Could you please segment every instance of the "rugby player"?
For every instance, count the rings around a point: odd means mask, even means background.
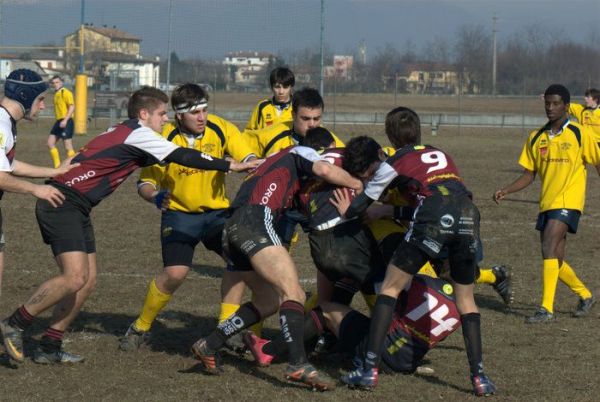
[[[287,122],[292,120],[292,102],[293,90],[295,83],[295,77],[292,71],[286,67],[277,67],[271,71],[269,78],[270,88],[273,94],[271,98],[262,100],[256,105],[246,126],[246,130],[258,130],[269,127],[281,122]]]

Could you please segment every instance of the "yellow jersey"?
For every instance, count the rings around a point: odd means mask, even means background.
[[[272,126],[281,122],[287,122],[292,120],[292,111],[291,98],[289,102],[281,104],[274,101],[273,98],[260,101],[254,109],[250,119],[247,124],[246,130],[257,130]]]
[[[61,120],[65,118],[67,114],[69,106],[74,105],[74,100],[72,92],[64,87],[62,87],[55,92],[53,102],[54,100],[54,111],[56,120]]]
[[[580,124],[591,129],[595,136],[596,141],[600,142],[600,106],[593,109],[580,104],[574,103],[570,103],[569,109],[569,113],[577,119]]]
[[[587,173],[586,164],[600,165],[600,149],[591,130],[579,124],[567,120],[558,134],[550,135],[550,128],[548,124],[539,130],[531,132],[519,158],[519,164],[524,168],[539,174],[541,182],[540,205],[540,212],[556,209],[573,209],[582,212],[585,204],[586,181]]]
[[[276,153],[290,146],[298,145],[302,138],[293,131],[293,121],[282,123],[260,130],[245,130],[243,135],[253,152],[260,158],[264,158]],[[345,147],[344,143],[332,132],[329,130],[335,141],[335,147]]]
[[[139,184],[149,183],[158,189],[170,191],[171,195],[169,210],[193,213],[199,213],[217,209],[228,208],[230,203],[225,194],[225,173],[217,171],[199,170],[172,163],[165,165],[156,164],[142,169],[140,175]],[[161,134],[170,141],[180,146],[194,149],[222,159],[226,154],[230,155],[237,161],[242,161],[255,154],[247,145],[237,127],[228,121],[217,116],[209,114],[205,131],[202,135],[194,136],[183,133],[172,123],[166,123]]]

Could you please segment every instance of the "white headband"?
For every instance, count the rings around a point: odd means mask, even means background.
[[[202,99],[198,100],[193,103],[186,103],[180,104],[175,106],[174,109],[176,113],[185,113],[195,111],[199,109],[203,109],[207,107],[208,103],[206,99],[202,98]]]

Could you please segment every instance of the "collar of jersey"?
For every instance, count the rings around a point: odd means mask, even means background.
[[[272,105],[280,110],[282,110],[288,107],[291,103],[291,96],[290,99],[288,102],[277,102],[275,99],[275,97],[272,97]]]
[[[552,127],[551,129],[550,125],[547,131],[549,136],[554,137],[559,135],[562,134],[566,126],[567,127],[569,123],[570,125],[570,120],[568,117],[565,122],[559,131],[555,133],[552,132]]]

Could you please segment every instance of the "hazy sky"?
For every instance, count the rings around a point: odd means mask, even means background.
[[[325,43],[338,53],[350,51],[363,39],[366,44],[368,57],[390,42],[400,48],[410,41],[418,49],[437,38],[446,38],[451,43],[458,28],[467,24],[482,24],[492,30],[492,16],[496,12],[498,37],[500,41],[534,24],[560,31],[565,37],[578,42],[589,42],[593,31],[598,29],[600,18],[600,0],[325,0]],[[182,57],[219,57],[230,51],[253,50],[278,52],[296,48],[319,47],[320,0],[173,0],[172,49]],[[62,44],[64,35],[74,31],[80,23],[81,0],[0,0],[1,7],[0,28],[0,42],[2,46],[17,46],[50,43]],[[168,32],[169,0],[85,0],[85,21],[96,25],[115,26],[142,38],[143,56],[166,55],[168,46]]]

